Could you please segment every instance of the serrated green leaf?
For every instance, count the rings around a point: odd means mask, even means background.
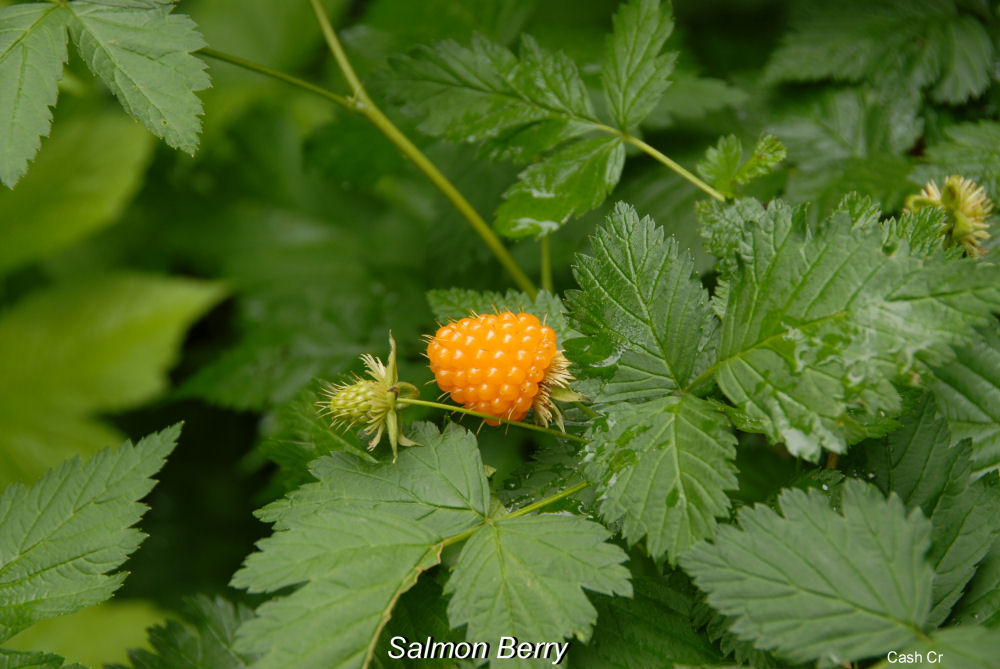
[[[597,137],[571,143],[532,165],[520,173],[519,180],[504,193],[505,202],[497,209],[495,227],[499,233],[509,238],[542,237],[553,233],[565,224],[572,216],[578,216],[599,206],[619,181],[625,161],[624,143],[620,137]]]
[[[302,514],[340,503],[369,508],[410,519],[444,537],[460,533],[483,521],[489,511],[489,491],[475,438],[470,432],[455,424],[450,424],[439,434],[437,428],[427,423],[416,423],[407,434],[422,446],[404,450],[394,465],[366,462],[350,454],[334,453],[316,460],[309,469],[318,482],[305,485],[261,510],[258,515],[264,522],[289,523]]]
[[[695,542],[713,535],[716,525],[715,518],[727,515],[730,505],[726,491],[737,488],[734,461],[736,441],[727,418],[705,401],[685,394],[638,404],[621,403],[610,405],[604,410],[606,426],[599,424],[592,430],[585,457],[587,477],[601,488],[600,505],[601,514],[608,523],[623,521],[622,534],[632,544],[645,538],[648,554],[657,559],[666,554],[672,564]]]
[[[481,524],[487,514],[489,502],[488,485],[473,435],[453,424],[441,434],[430,424],[417,424],[409,434],[423,445],[403,450],[396,463],[369,464],[347,454],[335,453],[315,461],[311,472],[319,480],[264,508],[259,515],[266,521],[275,523],[276,534],[258,543],[260,551],[251,555],[233,578],[233,585],[261,593],[305,583],[292,594],[270,600],[258,609],[257,616],[240,627],[236,650],[262,655],[255,667],[361,667],[368,661],[397,598],[414,584],[421,572],[439,562],[442,540]]]
[[[171,13],[172,4],[161,4],[147,9],[129,2],[126,6],[75,0],[67,6],[73,14],[69,26],[79,53],[90,69],[115,94],[125,111],[172,147],[192,154],[197,150],[202,106],[195,92],[211,86],[205,64],[191,53],[206,45],[194,23],[185,15]]]
[[[204,281],[123,273],[85,278],[36,293],[7,310],[0,319],[0,369],[4,369],[4,381],[0,389],[0,483],[34,480],[46,469],[75,454],[88,454],[120,438],[116,433],[90,417],[94,412],[126,410],[148,400],[167,388],[167,372],[172,365],[187,327],[224,295],[220,285]]]
[[[0,274],[65,247],[106,226],[114,223],[139,186],[152,148],[151,138],[139,127],[118,113],[71,120],[59,125],[45,145],[29,173],[12,192],[0,192]]]
[[[718,653],[692,622],[693,588],[685,577],[675,572],[664,576],[648,560],[638,561],[631,558],[633,597],[597,598],[598,622],[592,638],[586,646],[572,645],[569,658],[570,666],[591,669],[672,666],[676,663],[709,665],[722,660]]]
[[[560,344],[576,333],[569,325],[565,306],[560,298],[546,291],[540,291],[533,300],[525,293],[511,290],[504,293],[489,291],[476,291],[458,288],[453,288],[448,290],[432,290],[427,292],[427,301],[436,319],[442,324],[467,317],[473,314],[493,313],[497,311],[527,312],[532,314],[554,329]]]
[[[155,484],[152,475],[159,471],[175,444],[181,428],[176,425],[145,438],[134,446],[128,442],[116,449],[105,449],[84,462],[74,458],[48,472],[29,489],[17,483],[6,487],[0,497],[0,640],[4,640],[38,621],[74,611],[109,598],[125,579],[126,572],[107,574],[120,566],[142,541],[144,534],[133,527],[147,508],[139,502]]]
[[[773,135],[762,135],[758,140],[750,156],[743,162],[743,144],[735,135],[728,135],[721,138],[715,147],[710,147],[707,151],[704,160],[696,166],[699,174],[718,190],[728,197],[735,197],[735,186],[744,185],[754,178],[768,174],[786,155],[785,149]]]
[[[927,148],[924,161],[915,168],[912,177],[913,181],[922,185],[935,178],[939,184],[950,175],[960,175],[973,180],[983,186],[994,202],[1000,201],[1000,123],[992,121],[951,125],[943,131],[949,141],[931,145]]]
[[[730,277],[738,268],[739,246],[745,230],[765,220],[768,215],[766,209],[761,202],[753,198],[739,198],[731,202],[721,203],[715,200],[702,200],[697,203],[697,212],[700,231],[706,250],[717,258],[716,268],[723,277]]]
[[[503,518],[481,528],[467,540],[444,593],[451,596],[447,613],[453,627],[467,625],[466,637],[469,642],[506,636],[555,642],[571,636],[586,641],[598,616],[582,589],[604,594],[630,596],[632,592],[628,570],[622,565],[627,555],[618,547],[608,543],[609,532],[597,523],[570,515],[545,514]],[[490,663],[495,666],[507,666],[509,662],[501,662],[494,657]],[[514,658],[515,666],[534,666]]]
[[[931,603],[933,569],[921,558],[930,546],[931,525],[917,509],[907,514],[900,499],[892,495],[887,501],[875,487],[850,479],[844,489],[842,514],[831,509],[827,498],[819,492],[784,491],[779,500],[782,516],[763,504],[742,510],[739,516],[740,529],[730,526],[720,527],[713,544],[701,543],[680,560],[700,588],[708,593],[708,602],[723,613],[735,617],[732,630],[761,648],[773,649],[795,661],[823,660],[835,664],[883,654],[916,640],[925,626]]]
[[[524,160],[567,139],[592,129],[597,121],[586,89],[573,62],[567,56],[543,51],[531,37],[524,36],[519,56],[484,37],[475,34],[468,48],[448,39],[431,47],[418,47],[408,56],[391,59],[393,71],[391,94],[403,102],[403,112],[422,119],[419,128],[427,134],[475,144],[501,135],[505,139],[488,151],[490,155]]]
[[[661,5],[660,0],[632,0],[620,7],[613,20],[613,33],[607,38],[602,73],[602,81],[611,113],[622,130],[627,131],[641,123],[655,107],[662,94],[670,84],[668,78],[672,72],[677,53],[673,52],[660,54],[664,44],[672,32],[674,25],[669,1]]]
[[[172,620],[149,629],[149,641],[153,650],[134,650],[129,652],[130,665],[136,669],[245,669],[250,666],[250,658],[243,657],[233,649],[237,628],[253,616],[252,610],[242,604],[235,604],[219,596],[211,598],[202,594],[187,600],[183,609],[183,621]]]
[[[690,380],[705,368],[712,353],[717,321],[708,306],[708,295],[697,278],[689,255],[682,255],[675,239],[664,239],[664,232],[648,217],[640,219],[632,207],[620,202],[591,240],[593,255],[580,257],[573,271],[581,290],[572,293],[567,297],[579,330],[598,340],[611,356],[602,366],[615,365],[614,375],[604,386],[598,399],[607,401],[660,396],[666,392],[686,387]]]
[[[925,259],[910,255],[902,248],[887,256],[883,250],[881,229],[870,227],[856,229],[847,212],[840,212],[818,228],[805,223],[803,211],[775,202],[769,206],[766,216],[744,232],[740,248],[740,266],[729,285],[717,361],[710,369],[721,390],[746,414],[757,421],[772,441],[783,441],[793,454],[816,460],[823,448],[838,452],[868,434],[867,424],[878,420],[880,410],[890,414],[899,410],[899,398],[890,381],[914,365],[914,356],[947,357],[950,343],[970,340],[975,326],[994,309],[1000,297],[998,267],[943,255]]]
[[[920,653],[920,657],[931,663],[930,657],[934,657],[934,662],[950,669],[975,669],[992,668],[997,666],[996,650],[1000,645],[1000,631],[987,629],[980,627],[947,627],[934,632],[929,636],[908,646],[899,653],[908,654],[916,660],[914,653]],[[888,659],[875,666],[881,669],[894,666]],[[894,659],[901,661],[898,654]]]
[[[930,386],[935,395],[942,414],[946,416],[953,440],[972,439],[973,468],[978,474],[1000,468],[1000,326],[994,323],[980,330],[981,336],[967,346],[955,347],[955,359],[934,368],[934,380]]]
[[[303,669],[364,666],[373,651],[381,629],[399,595],[413,585],[420,573],[439,562],[440,538],[426,526],[387,512],[341,503],[335,508],[321,508],[297,514],[287,522],[278,523],[276,534],[257,543],[260,551],[249,556],[234,576],[231,585],[259,593],[300,585],[292,594],[271,599],[257,608],[257,615],[240,626],[235,647],[236,652],[261,655],[254,666],[262,669],[295,666]]]
[[[901,429],[890,435],[884,444],[866,449],[866,467],[875,475],[874,482],[885,492],[895,492],[909,508],[921,508],[932,523],[932,545],[928,558],[935,571],[932,609],[927,620],[932,627],[944,621],[976,570],[976,566],[987,553],[993,533],[999,529],[1000,499],[987,486],[985,480],[972,481],[969,442],[963,441],[953,447],[947,424],[938,412],[932,396],[926,395],[911,413],[903,417]]]
[[[40,146],[40,137],[48,134],[52,118],[50,107],[55,105],[64,64],[68,56],[66,46],[66,13],[64,9],[52,4],[35,3],[0,8],[0,89],[5,93],[0,99],[0,182],[12,189],[26,170],[28,162],[34,157]]]
[[[63,657],[50,653],[17,651],[0,648],[0,669],[85,669],[78,664],[66,665]]]
[[[952,623],[964,625],[975,625],[979,624],[994,628],[1000,627],[1000,537],[996,537],[984,560],[977,566],[976,572],[952,613]]]
[[[938,102],[960,103],[983,92],[989,84],[994,52],[990,38],[981,22],[969,15],[960,13],[955,3],[949,0],[879,0],[875,2],[852,0],[834,4],[801,3],[792,21],[792,30],[771,58],[765,74],[770,81],[811,81],[828,78],[840,81],[872,81],[888,89],[931,86],[931,98]],[[842,48],[846,42],[853,46],[847,50]]]

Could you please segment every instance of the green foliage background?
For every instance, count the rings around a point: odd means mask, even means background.
[[[572,637],[571,666],[783,666],[872,661],[888,648],[943,648],[970,667],[982,666],[1000,620],[1000,492],[1000,374],[998,233],[977,262],[940,248],[937,214],[901,215],[904,200],[927,181],[961,173],[1000,201],[1000,16],[991,2],[933,0],[822,3],[800,0],[633,2],[619,10],[618,0],[326,0],[323,4],[372,99],[495,228],[532,281],[551,269],[551,290],[528,296],[430,181],[369,122],[309,92],[196,53],[204,44],[348,95],[307,0],[180,0],[101,0],[34,4],[0,0],[0,129],[8,138],[1,157],[0,244],[0,487],[19,482],[0,497],[0,522],[20,523],[10,509],[81,467],[108,472],[106,494],[120,505],[99,530],[122,554],[74,553],[53,539],[50,552],[0,564],[0,633],[6,650],[50,651],[87,666],[129,662],[136,667],[308,666],[300,646],[349,620],[376,635],[381,601],[405,580],[428,571],[397,603],[390,630],[417,638],[486,638],[505,623],[474,586],[504,549],[523,561],[512,589],[547,579],[563,610],[543,598],[515,610],[518,635],[548,640]],[[430,446],[403,453],[398,482],[364,456],[362,439],[326,429],[312,408],[321,381],[360,371],[359,354],[386,356],[390,329],[399,346],[400,377],[434,395],[420,340],[437,322],[495,305],[547,314],[601,418],[569,409],[568,428],[590,442],[584,447],[547,435],[484,427],[474,438],[434,411],[411,406],[405,416]],[[101,567],[72,601],[9,611],[11,565],[33,574],[63,559]],[[401,501],[370,482],[385,475],[384,487],[421,497],[433,481],[462,491],[452,513],[404,523]],[[503,513],[584,481],[597,485],[548,507],[571,514],[504,517]],[[665,153],[730,199],[723,205],[643,152],[643,143]],[[344,614],[328,605],[344,578],[376,593]],[[788,592],[816,565],[829,580],[822,592]],[[304,536],[322,556],[307,569],[288,569]],[[330,666],[357,666],[356,648],[347,643],[323,656]],[[588,555],[571,579],[546,568],[568,554]],[[63,666],[59,658],[35,656],[31,665],[4,651],[1,666]],[[151,494],[143,498],[177,435],[163,427],[182,421],[184,429]],[[462,561],[439,549],[463,532],[469,535]],[[135,458],[133,476],[115,480],[114,458]],[[823,470],[820,449],[845,454],[837,470]],[[846,620],[841,639],[824,637],[828,619]],[[389,666],[383,633],[372,666]],[[894,579],[907,582],[903,594],[878,590]],[[788,596],[780,611],[751,602]],[[16,58],[31,64],[32,78],[18,79]],[[788,608],[814,614],[791,626]],[[41,26],[12,48],[31,21]],[[782,584],[768,559],[791,574]],[[128,438],[138,445],[101,452]],[[563,537],[558,551],[540,538]]]

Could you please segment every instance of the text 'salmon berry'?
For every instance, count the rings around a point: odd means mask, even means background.
[[[520,421],[533,409],[536,421],[544,425],[554,420],[561,426],[561,417],[552,400],[576,400],[582,398],[568,388],[573,378],[568,371],[569,362],[557,347],[556,333],[532,314],[505,312],[498,314],[486,314],[466,318],[441,326],[429,341],[427,352],[431,369],[440,388],[451,396],[452,400],[468,409],[499,418]],[[492,425],[499,422],[488,420]]]

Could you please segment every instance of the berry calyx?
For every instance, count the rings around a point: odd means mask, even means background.
[[[935,206],[943,208],[946,215],[944,228],[942,232],[946,237],[946,245],[951,246],[957,244],[961,245],[968,256],[976,256],[982,253],[981,245],[982,241],[989,238],[989,226],[988,219],[993,209],[993,204],[987,196],[983,188],[971,180],[957,175],[947,177],[940,191],[934,180],[927,183],[919,194],[908,197],[905,204],[905,210],[915,211],[922,208]]]
[[[407,407],[396,403],[398,398],[418,398],[419,390],[410,383],[399,382],[396,361],[396,344],[390,333],[390,352],[387,365],[368,353],[361,356],[370,379],[363,379],[355,375],[349,382],[327,385],[322,391],[323,399],[316,403],[320,413],[331,418],[331,427],[347,428],[365,426],[361,434],[371,436],[368,446],[369,451],[374,449],[384,433],[388,435],[395,463],[398,453],[398,445],[412,446],[417,444],[403,435],[398,411]]]
[[[561,416],[553,402],[554,393],[561,400],[583,398],[568,389],[573,378],[568,371],[569,362],[557,347],[555,331],[532,314],[505,312],[472,316],[441,326],[430,340],[427,351],[430,367],[441,390],[449,394],[452,400],[468,409],[507,420],[520,421],[534,408],[536,422],[547,425],[554,420],[562,427]],[[487,420],[496,426],[500,421]]]

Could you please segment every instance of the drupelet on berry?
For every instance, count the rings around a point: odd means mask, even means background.
[[[430,340],[427,351],[431,369],[440,388],[451,396],[452,400],[472,410],[500,418],[520,421],[534,408],[537,422],[544,424],[561,419],[552,402],[554,392],[562,399],[576,399],[568,388],[572,378],[568,371],[568,361],[557,347],[556,333],[532,314],[506,312],[498,314],[486,314],[466,318],[441,326]]]

